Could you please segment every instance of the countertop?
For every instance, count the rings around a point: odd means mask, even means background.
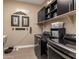
[[[75,45],[71,45],[67,44],[66,45],[59,43],[53,41],[49,39],[48,41],[60,47],[73,53],[76,54],[76,46]],[[35,36],[39,37],[40,39],[42,35],[40,34],[35,34]]]
[[[34,36],[41,38],[42,34],[35,34]]]
[[[60,43],[55,42],[50,40],[47,41],[52,42],[50,43],[54,44],[60,47],[73,53],[76,54],[76,46],[67,44],[65,45],[64,45]]]

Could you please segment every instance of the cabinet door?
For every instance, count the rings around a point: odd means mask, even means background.
[[[57,8],[58,6],[57,14],[60,15],[68,12],[73,9],[73,5],[72,7],[73,3],[72,5],[72,0],[57,0],[57,5],[58,3]]]
[[[76,0],[70,0],[69,6],[70,8],[69,12],[70,11],[77,9],[76,8]]]
[[[40,38],[36,36],[34,38],[34,42],[35,46],[34,47],[35,55],[36,55],[38,59],[41,59],[41,51],[40,46],[41,48],[40,43]]]
[[[76,0],[74,0],[74,4],[73,2],[74,6],[74,10],[76,10]]]
[[[45,7],[43,7],[38,13],[38,22],[41,21],[45,20]]]
[[[66,59],[64,58],[57,53],[53,50],[52,49],[52,48],[48,46],[48,59]]]

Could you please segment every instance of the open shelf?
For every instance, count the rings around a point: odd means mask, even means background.
[[[59,18],[66,17],[64,16],[73,17],[75,14],[76,16],[76,10],[72,11],[71,11],[67,13],[57,16],[54,17],[47,20],[42,21],[37,23],[38,25],[46,23],[50,21],[57,20]]]

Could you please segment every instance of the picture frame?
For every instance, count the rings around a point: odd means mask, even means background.
[[[19,21],[20,19],[18,15],[11,15],[11,26],[19,26]]]
[[[22,17],[22,27],[29,27],[29,17],[23,16]]]

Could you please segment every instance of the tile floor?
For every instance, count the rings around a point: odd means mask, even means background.
[[[25,48],[21,49],[17,50],[19,51],[14,51],[9,54],[5,54],[3,55],[4,57],[2,58],[7,59],[37,59],[36,54],[35,56],[34,48]]]

